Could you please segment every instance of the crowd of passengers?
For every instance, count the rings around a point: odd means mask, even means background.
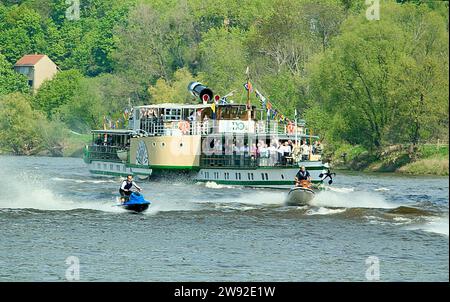
[[[320,141],[316,141],[310,145],[305,139],[297,143],[297,144],[291,140],[288,140],[284,142],[279,141],[269,144],[261,140],[257,144],[255,143],[250,145],[246,144],[239,144],[234,143],[226,149],[225,154],[231,151],[234,156],[242,156],[251,158],[253,160],[258,160],[261,165],[273,166],[281,164],[282,165],[290,164],[294,162],[309,160],[311,155],[321,155],[323,150]],[[223,155],[224,153],[223,147],[219,139],[213,141],[213,146],[208,153],[211,155]]]

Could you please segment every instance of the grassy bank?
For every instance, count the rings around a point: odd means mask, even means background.
[[[449,151],[448,146],[440,146],[426,145],[421,147],[421,158],[414,162],[409,163],[397,169],[398,172],[403,173],[417,175],[440,175],[444,176],[449,175]]]
[[[331,155],[331,160],[334,166],[338,169],[345,169],[372,172],[392,172],[409,174],[414,175],[432,175],[445,176],[449,175],[449,149],[448,145],[425,144],[419,146],[412,160],[408,151],[408,147],[399,145],[395,146],[390,146],[384,149],[380,156],[375,156],[360,146],[356,146],[344,145],[340,147]]]
[[[90,143],[91,139],[92,139],[90,134],[78,134],[70,131],[70,135],[66,138],[65,147],[63,151],[63,156],[66,157],[82,157],[83,153],[83,149],[85,145]]]

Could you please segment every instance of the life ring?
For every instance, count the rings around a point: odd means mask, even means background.
[[[189,122],[185,121],[181,121],[178,123],[178,127],[180,131],[184,134],[185,134],[189,133],[190,127],[190,126]]]
[[[293,134],[295,130],[295,127],[292,122],[290,122],[287,127],[287,131],[289,134]]]

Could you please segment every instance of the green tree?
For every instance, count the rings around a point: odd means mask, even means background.
[[[8,94],[0,97],[0,149],[18,155],[31,155],[36,154],[44,150],[48,145],[42,144],[46,136],[42,131],[42,127],[50,128],[44,115],[39,112],[35,111],[31,108],[29,97],[20,93]]]
[[[115,62],[115,72],[119,74],[128,81],[130,86],[133,87],[134,93],[133,97],[140,99],[146,99],[146,88],[148,84],[161,77],[168,79],[169,69],[171,65],[171,59],[166,41],[166,37],[169,31],[168,24],[161,21],[160,17],[156,11],[150,6],[142,4],[131,10],[125,27],[117,27],[115,31],[117,49],[113,52],[112,57]]]
[[[9,62],[13,64],[25,54],[34,53],[40,53],[43,49],[45,45],[45,33],[43,29],[40,15],[25,5],[18,5],[20,6],[4,7],[0,7],[0,51],[6,58]]]
[[[233,90],[238,89],[243,92],[243,85],[246,79],[245,73],[247,65],[247,54],[244,45],[245,34],[239,29],[232,29],[228,30],[225,28],[216,29],[214,28],[205,33],[199,46],[200,55],[201,59],[200,64],[201,71],[198,76],[215,91],[220,94],[225,94]]]
[[[33,101],[33,107],[45,113],[50,118],[57,113],[61,106],[71,102],[76,94],[80,93],[80,82],[82,78],[82,74],[77,70],[60,71],[51,81],[45,81],[39,89]]]
[[[29,87],[27,84],[27,79],[25,76],[18,73],[14,71],[11,64],[7,62],[4,56],[0,52],[0,96],[3,95],[15,92],[20,92],[25,93],[29,91]]]
[[[191,95],[187,92],[187,88],[190,82],[194,81],[194,78],[190,72],[185,68],[177,70],[175,73],[173,81],[169,82],[163,79],[158,79],[154,85],[149,87],[149,93],[151,100],[151,102],[156,104],[161,103],[188,103],[193,100]]]
[[[108,110],[114,110],[114,108],[110,108],[105,104],[104,99],[105,98],[101,89],[99,89],[98,80],[89,78],[84,78],[80,80],[77,93],[72,96],[69,102],[64,103],[58,110],[58,116],[62,122],[63,122],[71,129],[77,132],[88,133],[90,129],[101,127],[101,122],[104,116],[109,114]]]

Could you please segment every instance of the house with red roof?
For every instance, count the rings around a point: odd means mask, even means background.
[[[45,80],[50,80],[54,77],[58,70],[57,66],[47,55],[35,54],[30,55],[26,55],[16,62],[14,66],[15,71],[24,75],[28,77],[28,83],[35,93]]]

